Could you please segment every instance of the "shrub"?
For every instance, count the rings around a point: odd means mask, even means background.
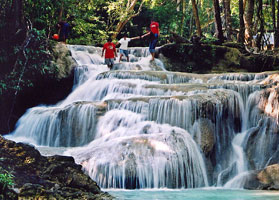
[[[14,179],[13,181],[14,176],[8,172],[3,172],[5,173],[0,173],[0,185],[2,186],[2,190],[0,191],[5,191],[7,187],[12,187],[14,184]]]

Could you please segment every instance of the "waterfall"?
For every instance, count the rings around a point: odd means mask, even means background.
[[[18,141],[28,142],[40,147],[67,148],[66,155],[73,156],[76,162],[82,165],[83,169],[103,188],[192,188],[214,186],[233,188],[240,188],[244,186],[250,170],[259,170],[271,164],[278,162],[279,154],[278,121],[279,115],[278,90],[276,73],[267,72],[257,74],[253,73],[213,74],[196,74],[166,71],[162,62],[158,59],[151,63],[148,48],[130,48],[130,62],[119,62],[117,57],[113,70],[109,70],[101,57],[102,48],[78,45],[68,45],[77,64],[72,91],[64,100],[54,105],[41,105],[29,109],[20,119],[15,130],[5,137]]]
[[[48,107],[44,106],[36,107],[29,109],[20,119],[17,124],[17,127],[13,134],[17,137],[25,137],[30,138],[38,145],[44,145],[48,146],[59,147],[78,146],[86,144],[91,141],[94,137],[97,118],[96,120],[97,107],[93,103],[80,102],[64,107]]]
[[[66,153],[73,155],[76,159],[78,163],[81,163],[91,177],[99,183],[102,188],[127,188],[131,189],[138,188],[159,188],[163,187],[174,188],[188,188],[208,186],[207,177],[203,160],[197,146],[189,134],[184,130],[166,125],[161,125],[148,121],[143,121],[140,115],[129,111],[122,111],[122,116],[119,116],[119,111],[115,110],[110,110],[100,121],[98,138],[85,147],[71,150]]]

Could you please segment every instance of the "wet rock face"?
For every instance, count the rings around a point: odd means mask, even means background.
[[[194,138],[198,145],[199,143],[200,147],[205,155],[208,156],[212,151],[216,141],[215,142],[214,131],[214,125],[209,119],[205,118],[200,118],[194,125]]]
[[[57,199],[101,199],[106,197],[110,199],[110,195],[102,192],[96,183],[88,176],[83,173],[80,165],[75,164],[73,157],[57,156],[47,157],[41,156],[39,152],[35,148],[25,144],[17,143],[7,140],[0,136],[0,172],[5,170],[13,175],[14,177],[15,188],[19,188],[19,193],[15,195],[18,195],[20,199],[36,198]]]
[[[244,149],[247,154],[249,164],[252,169],[261,169],[268,165],[278,163],[279,153],[278,149],[279,141],[279,136],[278,115],[278,111],[279,107],[278,98],[279,94],[275,86],[264,90],[257,95],[253,98],[254,102],[251,107],[251,127],[255,127],[249,130],[247,136],[247,144],[245,149]]]

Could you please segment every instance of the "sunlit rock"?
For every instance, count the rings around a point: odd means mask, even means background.
[[[57,43],[53,48],[53,54],[55,58],[54,63],[54,64],[58,65],[59,78],[63,78],[69,76],[73,68],[77,66],[76,62],[74,61],[68,48],[62,43]]]
[[[262,184],[268,185],[269,189],[274,189],[278,190],[279,188],[279,164],[275,164],[267,167],[263,170],[258,173],[257,177]]]

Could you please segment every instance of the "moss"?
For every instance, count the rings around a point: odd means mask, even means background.
[[[279,56],[266,54],[262,55],[248,55],[243,45],[236,43],[226,43],[222,46],[213,44],[203,44],[195,45],[186,43],[188,44],[171,44],[161,47],[160,52],[168,61],[167,64],[167,69],[171,71],[189,72],[202,73],[209,73],[216,72],[214,73],[233,72],[258,72],[274,70],[279,70]]]
[[[218,64],[221,63],[222,67],[220,68],[224,69],[223,65],[234,66],[239,66],[239,62],[240,54],[239,50],[232,48],[224,46],[220,46],[211,44],[212,45],[206,44],[199,45],[187,44],[173,44],[171,45],[167,45],[162,48],[161,53],[166,57],[170,59],[173,64],[173,68],[171,70],[175,71],[188,72],[198,72],[203,73],[210,72],[214,67],[218,69]]]

